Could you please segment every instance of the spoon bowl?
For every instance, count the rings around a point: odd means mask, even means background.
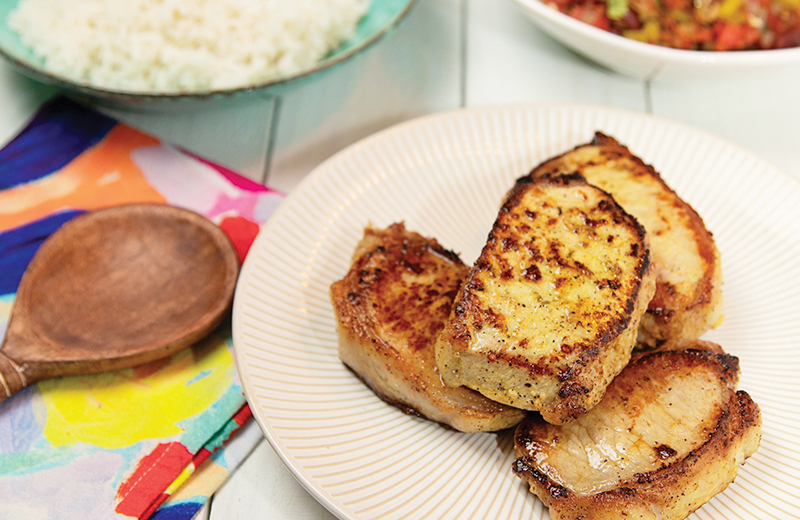
[[[230,310],[239,268],[236,251],[222,230],[203,216],[188,210],[162,204],[130,204],[93,211],[74,218],[62,226],[43,243],[28,266],[20,282],[0,357],[0,400],[7,398],[26,386],[47,378],[126,368],[167,356],[198,341],[216,327]]]

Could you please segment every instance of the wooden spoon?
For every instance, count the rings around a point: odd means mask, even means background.
[[[105,371],[133,366],[167,356],[201,339],[219,324],[230,309],[239,269],[237,254],[226,235],[208,219],[191,211],[162,204],[130,204],[89,212],[67,222],[43,243],[28,266],[20,282],[5,339],[0,351],[0,401],[35,382],[59,376]]]

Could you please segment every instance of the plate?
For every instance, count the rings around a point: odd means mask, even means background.
[[[406,414],[380,400],[338,360],[334,316],[327,292],[331,283],[343,276],[365,225],[385,226],[404,219],[407,228],[436,238],[470,264],[479,254],[503,197],[514,181],[540,162],[591,139],[596,129],[615,137],[660,171],[667,182],[702,215],[722,251],[726,321],[707,336],[741,359],[741,384],[762,408],[764,425],[762,446],[741,470],[734,484],[695,514],[699,519],[800,519],[800,376],[800,262],[800,183],[747,151],[698,129],[639,113],[589,106],[563,105],[523,105],[459,110],[425,117],[385,130],[353,145],[321,164],[284,200],[253,243],[239,279],[233,308],[233,338],[237,367],[254,415],[269,442],[300,483],[319,501],[340,519],[547,519],[547,511],[511,471],[513,440],[511,433],[463,434]]]
[[[736,51],[703,51],[676,49],[637,41],[600,29],[573,18],[547,5],[540,0],[513,0],[527,17],[541,30],[564,45],[596,62],[622,74],[640,79],[702,79],[746,77],[755,74],[772,73],[800,65],[800,47],[781,49]]]
[[[189,99],[193,100],[234,96],[254,92],[273,91],[315,77],[351,58],[372,45],[394,28],[408,13],[416,0],[372,0],[368,12],[358,23],[355,35],[329,54],[312,69],[284,78],[222,90],[164,93],[139,92],[127,91],[97,87],[85,82],[78,82],[45,70],[42,59],[34,54],[21,42],[18,34],[8,28],[6,22],[10,14],[14,9],[20,0],[0,0],[0,54],[22,73],[36,80],[61,87],[91,98],[127,103],[140,103],[165,99]]]

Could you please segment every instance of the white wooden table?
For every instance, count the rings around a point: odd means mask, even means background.
[[[399,27],[364,54],[319,78],[282,95],[211,105],[189,113],[161,114],[146,110],[116,109],[109,111],[116,117],[277,188],[287,193],[322,160],[361,138],[396,123],[428,113],[482,105],[561,102],[602,105],[648,113],[708,130],[759,155],[800,180],[800,68],[741,79],[644,82],[620,76],[580,57],[537,30],[509,0],[420,0]],[[334,518],[299,485],[264,440],[196,517],[202,520],[270,519],[277,520],[327,519]],[[0,141],[5,142],[52,91],[2,68],[0,72],[0,99],[7,100],[0,130]]]

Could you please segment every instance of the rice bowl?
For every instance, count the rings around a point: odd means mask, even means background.
[[[349,59],[378,41],[402,20],[414,4],[414,0],[304,0],[226,1],[205,0],[189,4],[193,18],[211,17],[217,26],[249,27],[230,38],[224,37],[225,31],[210,31],[216,38],[197,33],[197,28],[187,28],[185,23],[179,28],[201,44],[187,50],[179,46],[154,53],[152,42],[172,38],[153,30],[157,25],[167,23],[162,19],[148,22],[150,34],[135,44],[124,44],[123,31],[117,29],[104,45],[67,43],[59,53],[83,79],[53,70],[54,66],[46,66],[45,59],[22,41],[21,35],[8,27],[8,21],[16,7],[27,0],[0,0],[0,19],[7,21],[0,25],[0,54],[21,72],[37,80],[67,88],[82,95],[119,102],[143,102],[166,98],[187,98],[200,99],[280,88],[319,74]],[[277,33],[293,37],[283,39],[267,32],[269,24],[259,23],[253,15],[253,9],[264,11],[278,3],[291,6],[281,17],[284,22]],[[185,6],[187,2],[138,0],[132,4],[112,2],[118,12],[136,12],[133,7],[157,3],[174,9],[166,14],[163,7],[160,16],[175,19],[187,15],[185,11],[174,12],[178,5]],[[108,57],[108,53],[117,63],[111,72],[127,78],[123,85],[107,83],[106,73],[97,68],[91,74],[86,71],[86,63]],[[265,52],[264,40],[272,44],[278,39],[283,50]],[[328,5],[332,15],[323,20],[323,14],[311,6]],[[342,5],[348,13],[347,19],[357,21],[349,27],[341,15]],[[119,60],[121,54],[129,54],[138,65]],[[173,72],[157,69],[168,61]],[[100,6],[106,0],[82,0]],[[42,14],[37,8],[36,23],[41,24]],[[223,57],[231,63],[220,65],[217,59]],[[186,60],[179,66],[173,65],[178,58]],[[239,43],[231,55],[231,42]],[[89,59],[82,55],[87,49],[91,49]],[[150,69],[143,75],[142,62]],[[62,18],[58,23],[62,27],[67,24]],[[361,7],[368,8],[365,12],[356,13]]]

